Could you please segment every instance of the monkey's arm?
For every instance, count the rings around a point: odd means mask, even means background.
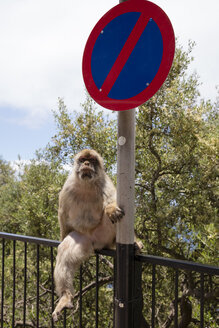
[[[110,219],[112,222],[113,223],[114,223],[119,220],[123,217],[125,213],[124,213],[123,209],[119,208],[119,207],[116,200],[116,190],[110,178],[107,176],[106,182],[106,186],[104,192],[104,203],[105,205],[104,210],[106,214]]]
[[[58,213],[58,217],[60,228],[60,237],[61,241],[72,231],[74,230],[68,226],[67,222],[67,218],[64,211],[60,208],[59,209]]]
[[[71,198],[69,192],[68,193],[69,187],[70,182],[71,184],[72,176],[69,176],[64,185],[59,195],[59,203],[58,214],[58,218],[60,229],[60,236],[61,242],[72,230],[73,232],[73,228],[70,226],[69,225],[69,211],[71,202]]]

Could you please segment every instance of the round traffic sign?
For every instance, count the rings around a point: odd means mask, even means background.
[[[84,52],[82,68],[84,81],[87,89],[92,98],[99,104],[104,107],[116,111],[134,108],[144,103],[156,93],[166,79],[172,64],[175,48],[175,41],[173,29],[170,20],[161,8],[151,2],[143,0],[129,0],[114,7],[103,16],[98,22],[92,31],[87,41]]]

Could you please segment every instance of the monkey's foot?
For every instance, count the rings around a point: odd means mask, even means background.
[[[73,309],[72,299],[72,295],[69,293],[64,293],[62,297],[60,299],[53,313],[52,312],[52,317],[54,322],[57,322],[61,313],[61,311],[65,308]]]
[[[124,210],[118,207],[113,207],[109,208],[108,206],[107,213],[109,217],[109,218],[113,224],[122,218],[125,214]]]
[[[141,241],[135,240],[134,245],[135,250],[136,254],[142,253],[141,252],[141,251],[144,247],[143,243]]]

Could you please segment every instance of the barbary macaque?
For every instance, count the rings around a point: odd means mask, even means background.
[[[116,204],[116,190],[111,180],[105,171],[102,157],[96,151],[85,149],[80,152],[75,156],[74,161],[73,172],[67,179],[60,193],[58,216],[60,227],[61,238],[62,242],[59,246],[54,273],[56,291],[60,299],[52,315],[54,321],[57,321],[60,314],[63,308],[73,308],[72,301],[74,292],[73,287],[73,280],[74,274],[84,260],[85,260],[96,250],[113,246],[115,242],[116,234],[116,222],[123,217],[124,211]]]

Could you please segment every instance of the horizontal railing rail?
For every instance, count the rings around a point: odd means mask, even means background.
[[[144,263],[149,263],[163,266],[170,267],[177,269],[188,270],[202,273],[201,272],[212,275],[219,275],[219,267],[218,267],[211,265],[207,265],[190,261],[181,260],[168,258],[158,257],[160,256],[142,255],[144,254],[135,256],[136,260],[141,262]]]
[[[190,261],[181,260],[161,257],[157,256],[147,255],[142,254],[137,256],[136,254],[135,259],[143,263],[147,262],[148,263],[154,264],[171,267],[180,269],[196,271],[197,272],[203,272],[215,275],[219,275],[219,267],[197,263]],[[0,238],[5,238],[5,239],[21,241],[31,243],[48,246],[53,247],[57,247],[60,243],[60,241],[41,238],[34,237],[15,234],[0,232]],[[111,249],[104,249],[96,252],[103,255],[115,257],[115,250]]]
[[[19,241],[36,244],[41,245],[43,245],[53,247],[57,247],[60,243],[60,241],[47,239],[35,237],[30,236],[26,236],[17,234],[6,233],[4,232],[0,232],[0,238],[6,239]]]
[[[149,263],[154,264],[181,269],[194,271],[199,272],[203,272],[209,274],[215,275],[219,275],[219,267],[216,266],[203,264],[190,261],[181,260],[149,255],[140,254],[135,256],[135,259],[143,263]],[[60,243],[60,241],[41,238],[29,236],[0,232],[0,238],[25,242],[53,247],[57,247]],[[96,252],[102,255],[106,255],[108,256],[115,257],[115,250],[111,249],[103,249]]]

